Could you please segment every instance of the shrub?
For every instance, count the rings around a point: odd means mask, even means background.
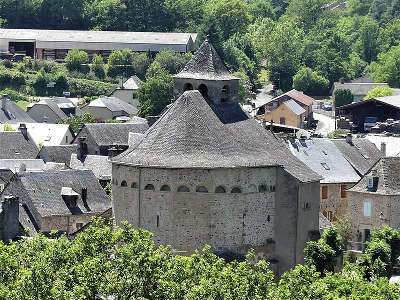
[[[32,69],[36,71],[41,71],[39,70],[44,69],[46,73],[56,73],[60,67],[57,63],[53,61],[41,60],[35,60],[32,64]]]
[[[78,95],[85,96],[90,96],[109,95],[116,89],[117,85],[115,84],[107,83],[98,81],[72,78],[68,78],[69,91],[73,97]]]
[[[96,77],[100,79],[104,79],[106,74],[105,73],[104,63],[103,58],[99,55],[97,55],[95,54],[92,59],[91,72],[93,72]]]
[[[147,70],[151,64],[152,61],[150,56],[145,53],[134,53],[132,63],[134,72],[139,78],[144,79]]]
[[[13,62],[10,60],[6,59],[2,61],[2,66],[3,64],[6,68],[10,69],[13,68]]]
[[[25,96],[14,90],[8,88],[0,91],[0,95],[7,94],[8,99],[9,99],[14,102],[23,101],[28,101],[28,98]]]
[[[87,65],[89,62],[89,57],[87,53],[87,52],[81,50],[75,49],[69,51],[65,59],[67,69],[70,71],[79,71],[85,73],[89,72],[89,68]]]
[[[17,130],[13,129],[9,123],[5,123],[3,127],[3,131],[15,131]]]
[[[107,75],[114,78],[118,76],[122,76],[126,78],[131,76],[135,73],[134,72],[132,65],[133,61],[133,54],[131,50],[126,49],[122,51],[114,50],[110,55],[108,61],[108,68]]]
[[[175,74],[177,73],[185,66],[189,59],[189,56],[185,55],[169,50],[163,50],[157,54],[155,58],[154,62],[158,62],[161,66],[161,67],[165,69],[171,74]]]
[[[354,98],[353,94],[352,94],[350,89],[338,89],[334,91],[335,107],[338,107],[349,104],[353,102]]]
[[[391,96],[395,95],[395,92],[391,88],[386,86],[387,87],[376,87],[368,92],[366,96],[365,96],[363,100],[367,100],[373,98],[383,97],[387,96]]]
[[[329,80],[318,74],[318,73],[314,72],[309,68],[306,67],[299,70],[297,74],[293,78],[293,87],[294,89],[302,91],[307,94],[316,96],[320,95],[324,95],[328,94],[329,84]]]
[[[82,115],[78,115],[71,117],[70,117],[65,121],[60,120],[56,123],[61,124],[67,124],[71,125],[71,129],[72,129],[74,133],[78,133],[79,130],[79,126],[82,124],[90,123],[94,123],[94,117],[90,114],[86,113]]]

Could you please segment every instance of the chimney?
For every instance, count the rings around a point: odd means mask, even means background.
[[[81,193],[81,198],[83,203],[85,204],[87,201],[87,188],[82,188]]]
[[[19,198],[14,196],[9,195],[5,195],[3,200],[1,201],[0,206],[2,213],[4,217],[0,219],[0,240],[3,240],[3,242],[7,242],[11,239],[15,239],[19,233]]]
[[[117,146],[113,146],[109,148],[108,151],[108,157],[111,159],[117,154],[119,150]]]
[[[5,112],[7,111],[7,101],[6,101],[8,97],[8,95],[7,94],[3,94],[2,97],[2,105],[1,109]]]
[[[346,137],[346,142],[351,145],[353,145],[352,136],[351,132],[350,134],[349,132]]]
[[[87,145],[85,141],[86,139],[86,137],[80,137],[78,138],[79,142],[77,152],[77,159],[79,160],[83,160],[83,158],[87,153]]]
[[[26,124],[24,123],[20,123],[18,130],[20,131],[26,140],[29,140],[28,132],[26,126]]]
[[[385,142],[381,142],[381,151],[383,156],[386,157],[386,143]]]
[[[124,89],[123,82],[123,80],[121,76],[119,79],[119,87],[120,89]]]

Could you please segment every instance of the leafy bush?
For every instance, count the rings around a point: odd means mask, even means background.
[[[133,58],[133,54],[131,50],[126,49],[122,51],[115,50],[111,53],[108,59],[108,68],[107,75],[111,77],[123,76],[123,77],[127,78],[133,75],[134,71],[132,66]]]
[[[338,107],[349,104],[353,102],[354,98],[353,94],[352,94],[350,89],[338,89],[334,91],[335,103],[335,107]]]
[[[68,78],[68,83],[69,91],[72,96],[82,95],[80,96],[90,96],[109,95],[116,89],[117,85],[114,84],[97,81],[82,79]]]
[[[90,123],[94,123],[94,117],[90,114],[86,113],[82,115],[78,115],[69,118],[65,121],[60,120],[56,123],[61,124],[69,124],[74,133],[78,133],[79,129],[79,126],[82,124]]]
[[[87,52],[81,50],[75,49],[69,51],[65,59],[67,69],[70,71],[79,71],[85,73],[89,72],[88,62],[89,64],[89,57],[87,53]]]
[[[4,123],[3,127],[3,131],[15,131],[17,130],[13,129],[9,123]]]
[[[12,61],[7,59],[4,60],[0,63],[5,66],[5,67],[9,69],[13,68],[14,65]]]
[[[181,54],[170,50],[162,50],[157,54],[153,63],[157,62],[158,63],[159,63],[162,68],[166,70],[171,74],[175,74],[179,72],[186,64],[191,56],[185,54]]]
[[[369,91],[368,92],[366,96],[365,96],[363,100],[367,100],[373,98],[383,97],[387,96],[391,96],[395,95],[395,92],[391,88],[386,86],[387,87],[376,87]]]
[[[297,90],[302,91],[309,95],[318,96],[327,95],[329,91],[328,92],[329,86],[329,80],[308,68],[304,67],[306,68],[301,68],[293,78],[293,88]]]
[[[39,71],[43,68],[46,73],[56,73],[59,69],[60,67],[61,66],[54,61],[42,60],[34,60],[32,64],[32,69],[35,71]],[[26,63],[29,64],[29,62]]]
[[[134,53],[132,61],[133,68],[134,72],[139,78],[144,79],[145,79],[145,75],[147,70],[151,64],[152,62],[151,56],[146,53]]]
[[[28,98],[25,96],[14,90],[8,88],[0,91],[0,95],[2,95],[7,94],[7,98],[14,102],[23,101],[28,101]]]
[[[92,59],[91,72],[93,72],[97,78],[102,79],[104,79],[106,74],[105,73],[104,63],[103,58],[99,55],[95,54]]]

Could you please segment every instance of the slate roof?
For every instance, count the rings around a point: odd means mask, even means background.
[[[345,105],[339,107],[336,109],[344,109],[351,108],[359,106],[366,105],[370,103],[383,104],[388,105],[396,109],[400,109],[400,95],[394,95],[396,96],[391,96],[383,97],[373,98],[366,100]]]
[[[90,134],[93,139],[97,145],[101,146],[116,145],[128,145],[129,132],[140,133],[145,133],[148,128],[148,123],[87,123],[83,128],[75,140],[76,142],[78,137],[83,135]]]
[[[341,153],[332,141],[328,139],[314,138],[316,139],[301,140],[297,140],[293,143],[289,142],[289,146],[292,153],[312,170],[324,178],[321,181],[321,183],[354,183],[359,181],[360,177]]]
[[[26,139],[20,131],[4,131],[0,133],[0,159],[35,159],[39,151],[37,147],[32,139]]]
[[[0,184],[6,184],[10,181],[14,174],[10,169],[0,169]]]
[[[69,124],[62,124],[40,123],[25,123],[26,127],[28,131],[28,134],[32,139],[36,145],[52,146],[64,144],[65,142],[65,135],[70,132],[73,138],[74,134]],[[67,141],[71,143],[71,140]]]
[[[140,88],[142,84],[142,81],[135,75],[133,75],[123,83],[123,87],[122,89],[131,90],[136,90]],[[118,89],[120,89],[122,88],[118,87]]]
[[[307,106],[311,106],[313,103],[314,99],[301,92],[294,89],[291,90],[273,99],[272,101],[277,100],[286,96],[287,96]]]
[[[396,156],[400,156],[400,137],[390,136],[375,135],[367,134],[366,139],[375,144],[376,147],[381,150],[381,148],[382,142],[386,143],[386,156],[391,157]]]
[[[291,154],[285,145],[271,133],[267,131],[255,120],[248,117],[238,105],[223,104],[216,106],[206,101],[197,90],[186,92],[174,102],[153,126],[145,133],[145,137],[135,148],[131,148],[113,159],[115,163],[148,167],[175,168],[198,168],[202,169],[252,167],[282,166],[286,171],[303,182],[319,181],[320,177],[308,168]]]
[[[384,195],[400,195],[400,157],[382,157],[377,163],[366,175],[363,179],[359,181],[356,185],[348,191],[373,194]],[[377,188],[376,191],[369,191],[366,186],[366,176],[377,176],[378,178]]]
[[[61,171],[33,172],[28,172],[21,176],[16,177],[10,183],[4,192],[5,195],[13,195],[18,197],[22,206],[26,203],[37,222],[39,217],[60,216],[67,216],[84,213],[93,214],[100,214],[111,207],[111,202],[100,185],[92,172],[88,170],[65,170]],[[61,191],[63,187],[67,187],[72,188],[77,194],[81,195],[83,188],[87,188],[87,200],[85,204],[79,196],[77,206],[78,208],[71,211],[67,206],[61,195]]]
[[[137,111],[137,108],[130,104],[118,98],[114,97],[101,97],[99,98],[94,100],[90,102],[90,104],[86,107],[103,107],[108,109],[112,112],[116,112],[123,111],[130,115],[135,115]]]
[[[306,112],[304,109],[293,100],[287,100],[289,101],[285,101],[283,104],[288,107],[291,111],[297,115],[300,115]]]
[[[111,162],[107,156],[93,155],[86,155],[83,160],[79,160],[76,154],[72,154],[70,160],[70,168],[78,170],[91,170],[98,179],[105,180],[110,180],[112,173],[112,166]]]
[[[352,143],[348,143],[345,139],[336,139],[332,140],[333,142],[343,155],[345,158],[361,176],[365,175],[371,167],[375,165],[378,160],[382,157],[382,153],[373,143],[368,140],[364,138],[353,138]]]
[[[231,74],[220,57],[211,43],[206,39],[196,52],[194,56],[190,59],[181,72],[174,76],[174,78],[189,78],[193,79],[216,80],[228,80],[239,79]]]
[[[35,123],[36,121],[31,118],[26,112],[15,103],[7,99],[0,99],[0,123],[7,123],[11,124],[18,123]],[[3,101],[7,102],[6,103],[6,111],[2,110]]]
[[[38,155],[40,157],[47,162],[45,163],[50,162],[63,163],[68,166],[70,165],[71,154],[77,152],[77,147],[78,147],[75,143],[70,145],[46,146],[43,146],[40,151]]]
[[[357,82],[345,83],[335,82],[333,92],[337,89],[349,89],[353,95],[358,96],[365,96],[371,90],[377,87],[385,87],[389,85],[386,83],[374,83],[376,82],[362,83]]]
[[[36,103],[34,103],[29,105],[30,109],[29,108],[28,113],[29,115],[29,111],[35,108],[35,107],[40,110],[41,109],[40,106],[48,106],[51,111],[61,120],[65,121],[68,117],[59,107],[52,99],[43,99]]]
[[[0,159],[0,169],[8,169],[15,173],[19,172],[21,165],[25,167],[27,171],[39,171],[44,169],[45,168],[45,164],[43,160],[41,159]]]

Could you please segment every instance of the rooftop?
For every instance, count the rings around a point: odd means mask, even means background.
[[[290,109],[294,114],[299,115],[300,115],[306,112],[304,109],[293,100],[289,100],[287,101],[286,101],[282,104],[284,105]]]
[[[68,117],[59,107],[56,102],[55,102],[51,99],[43,99],[36,103],[32,103],[28,105],[28,115],[30,110],[37,106],[39,110],[41,109],[40,106],[43,105],[48,106],[51,111],[61,120],[65,121]]]
[[[36,145],[32,139],[26,138],[24,136],[20,131],[0,131],[0,159],[35,159],[39,151]]]
[[[307,106],[308,106],[312,105],[314,100],[313,98],[308,96],[302,92],[293,89],[273,99],[274,100],[287,96]]]
[[[367,134],[366,139],[375,144],[376,148],[381,150],[382,143],[386,143],[386,156],[391,157],[400,156],[400,137],[391,136],[375,135]]]
[[[48,162],[63,163],[68,166],[70,165],[71,154],[77,152],[77,146],[76,144],[72,144],[70,145],[65,145],[47,146],[43,146],[40,151],[38,155],[48,163]]]
[[[196,52],[195,54],[188,62],[181,72],[174,76],[176,78],[189,78],[193,79],[216,80],[226,80],[239,79],[231,74],[220,57],[211,43],[206,39]]]
[[[12,124],[21,122],[24,123],[29,122],[27,123],[32,123],[36,122],[21,108],[15,103],[7,99],[0,99],[0,123],[8,123]],[[5,109],[2,108],[5,107]]]
[[[123,83],[123,89],[130,90],[135,90],[139,89],[142,84],[142,81],[135,75],[133,76],[132,76]],[[118,89],[121,89],[119,86]]]
[[[94,100],[89,103],[87,107],[103,107],[108,109],[113,112],[115,112],[124,111],[130,115],[132,115],[136,114],[137,110],[134,106],[115,97],[101,97],[99,98]]]
[[[339,150],[330,139],[322,138],[314,138],[316,139],[297,140],[293,143],[289,142],[289,146],[292,153],[312,170],[324,178],[320,182],[322,183],[354,183],[359,181],[360,177],[352,167],[349,162],[345,159]]]
[[[83,170],[91,170],[94,174],[99,180],[110,180],[112,173],[112,166],[110,161],[107,156],[93,155],[88,155],[84,156],[83,160],[79,160],[76,154],[71,154],[70,165],[70,169]]]
[[[160,118],[145,134],[144,138],[135,146],[114,158],[113,162],[118,163],[146,167],[179,168],[198,168],[202,169],[221,168],[256,167],[281,166],[289,173],[303,182],[319,181],[320,177],[308,168],[291,154],[282,142],[271,133],[267,131],[255,120],[247,116],[238,104],[227,104],[215,105],[206,101],[197,90],[186,92],[174,102]]]

